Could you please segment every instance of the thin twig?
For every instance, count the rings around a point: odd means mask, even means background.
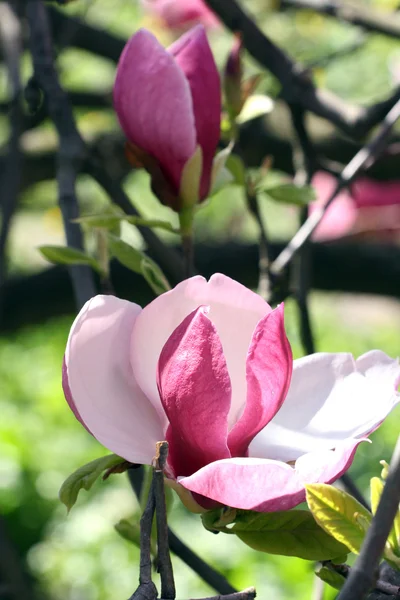
[[[224,576],[207,563],[195,553],[178,538],[175,533],[169,529],[169,543],[171,550],[209,585],[221,594],[230,594],[237,593],[237,590],[228,582]]]
[[[229,594],[225,595],[221,595],[210,597],[200,599],[202,600],[253,600],[256,596],[256,591],[254,587],[250,587],[242,591]]]
[[[305,9],[328,15],[360,27],[371,32],[380,33],[393,38],[400,39],[400,20],[399,15],[395,13],[379,12],[368,9],[363,5],[358,7],[356,4],[342,3],[337,0],[281,0],[280,7],[284,8]]]
[[[207,563],[187,546],[169,527],[168,529],[168,536],[169,546],[172,552],[177,556],[201,578],[211,587],[221,594],[230,594],[238,592],[233,586],[231,586],[224,576]],[[143,480],[143,469],[136,469],[133,471],[128,471],[129,480],[136,495],[139,499],[141,492],[141,488]]]
[[[358,558],[348,577],[344,586],[338,597],[338,600],[362,600],[367,594],[369,590],[375,586],[377,569],[396,514],[398,510],[400,499],[400,435],[390,465],[389,471],[378,507],[367,533]]]
[[[30,29],[30,36],[29,40],[36,80],[42,88],[45,96],[49,114],[57,130],[59,138],[59,145],[57,161],[57,179],[59,195],[59,203],[63,218],[64,227],[68,246],[79,249],[83,249],[83,238],[81,229],[79,224],[72,222],[80,215],[76,193],[76,180],[85,156],[85,149],[83,141],[76,127],[72,109],[67,97],[59,82],[53,59],[53,48],[49,24],[46,9],[42,0],[30,0],[26,5],[26,14]],[[92,270],[86,266],[70,266],[70,273],[74,289],[78,309],[90,298],[97,293]]]
[[[153,482],[156,510],[157,536],[157,544],[158,548],[157,563],[158,570],[161,578],[161,596],[163,600],[174,600],[176,596],[174,578],[168,540],[168,533],[167,516],[164,486],[164,470],[168,453],[168,444],[165,440],[164,442],[158,442],[153,475]]]
[[[270,276],[269,272],[270,264],[270,259],[269,242],[267,233],[260,210],[257,196],[251,181],[249,179],[246,184],[246,199],[249,210],[254,217],[259,227],[259,252],[258,263],[259,269],[258,294],[267,301],[269,301],[272,293]]]
[[[271,266],[271,272],[275,275],[281,274],[286,267],[291,261],[295,255],[310,238],[312,234],[321,221],[330,205],[344,187],[348,186],[361,169],[374,160],[382,150],[387,139],[393,127],[400,116],[400,99],[386,116],[378,132],[368,144],[363,147],[343,170],[338,180],[334,190],[323,207],[317,208],[308,218],[304,224],[298,231],[287,246],[275,260]]]
[[[188,278],[194,276],[194,252],[193,233],[187,235],[182,235],[182,245],[185,267],[185,277]]]
[[[155,509],[154,487],[153,483],[150,489],[146,506],[144,511],[140,520],[140,559],[139,586],[132,595],[129,600],[156,600],[158,596],[157,588],[152,580],[151,574],[152,570],[151,549],[151,540],[152,526]]]

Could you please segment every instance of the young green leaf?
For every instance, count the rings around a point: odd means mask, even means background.
[[[144,255],[141,251],[136,249],[118,237],[110,233],[108,234],[109,250],[111,255],[127,268],[137,273],[142,274],[141,266]]]
[[[147,257],[143,257],[141,264],[141,272],[143,276],[156,295],[160,295],[165,292],[171,289],[170,285],[168,281],[163,273],[156,263]]]
[[[111,454],[92,461],[83,466],[78,469],[67,478],[62,485],[59,492],[59,498],[66,507],[69,512],[76,502],[79,493],[81,489],[89,490],[97,479],[101,476],[103,472],[113,468],[122,463],[126,462],[124,459],[114,454]]]
[[[378,477],[373,477],[370,481],[371,507],[373,515],[376,513],[383,490],[384,486],[384,482]],[[393,552],[400,557],[400,508],[394,520],[393,529],[392,527],[391,531],[387,540]]]
[[[82,251],[74,248],[54,245],[45,245],[38,248],[42,255],[50,262],[54,264],[71,265],[88,265],[101,274],[102,270],[96,259]]]
[[[300,186],[290,183],[286,183],[271,187],[262,180],[257,185],[257,191],[263,191],[271,198],[276,201],[282,203],[300,206],[305,206],[316,199],[316,194],[314,188],[309,185]]]
[[[323,529],[337,540],[348,547],[353,552],[358,553],[364,540],[366,529],[371,522],[372,516],[361,504],[348,494],[330,485],[324,484],[308,484],[306,487],[306,497],[308,505],[315,519]]]
[[[233,177],[233,183],[243,187],[245,184],[245,168],[242,159],[236,154],[231,154],[227,159],[226,163],[226,167],[230,172]]]
[[[340,590],[343,586],[346,580],[344,576],[333,570],[332,570],[325,566],[320,566],[315,572],[316,576],[329,585],[335,589]]]
[[[238,511],[229,516],[217,512],[210,518],[203,516],[203,522],[206,528],[236,535],[247,545],[256,550],[266,553],[297,557],[310,560],[329,560],[347,553],[347,548],[332,537],[319,527],[310,512],[303,510],[296,510],[271,513],[261,513],[250,511]],[[233,517],[234,522],[233,526],[226,527],[227,516]]]
[[[122,222],[124,221],[136,226],[145,226],[151,228],[163,229],[172,233],[179,233],[178,229],[173,227],[173,225],[167,221],[152,219],[147,219],[142,217],[123,214],[119,215],[104,213],[103,214],[87,215],[74,220],[75,222],[95,228],[103,228],[112,230]]]

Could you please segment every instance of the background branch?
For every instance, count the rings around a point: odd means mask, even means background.
[[[80,225],[71,221],[79,216],[79,210],[76,192],[76,180],[85,152],[84,144],[76,127],[72,110],[67,97],[59,83],[58,75],[55,69],[53,59],[53,50],[47,15],[45,7],[41,0],[30,0],[26,5],[26,14],[30,29],[30,49],[33,61],[35,76],[44,93],[49,114],[57,130],[59,138],[59,147],[57,155],[57,178],[60,208],[62,213],[65,232],[68,246],[79,249],[83,249],[83,239]],[[78,309],[90,298],[96,294],[96,288],[92,271],[88,266],[71,266],[70,272]]]
[[[400,438],[399,436],[390,466],[389,472],[376,513],[368,530],[358,558],[347,579],[339,595],[337,600],[362,600],[374,586],[378,576],[378,566],[396,514],[399,508],[400,496]]]
[[[282,8],[306,9],[334,17],[339,20],[347,22],[353,25],[359,26],[368,31],[381,34],[398,39],[400,38],[400,19],[398,14],[394,13],[380,13],[369,8],[364,5],[360,5],[345,3],[335,0],[281,0],[280,6]]]

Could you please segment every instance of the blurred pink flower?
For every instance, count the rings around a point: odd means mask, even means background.
[[[76,416],[97,439],[109,449],[133,463],[151,464],[156,442],[166,439],[169,443],[167,476],[179,490],[189,490],[200,505],[207,508],[220,504],[265,512],[289,509],[303,501],[305,482],[333,482],[350,466],[358,444],[380,424],[400,399],[396,387],[400,379],[400,365],[380,351],[369,352],[355,361],[350,354],[319,353],[294,361],[284,327],[283,304],[273,310],[261,297],[224,275],[216,274],[208,282],[199,276],[186,280],[145,307],[111,296],[96,296],[83,307],[70,330],[63,369],[63,385],[66,398]]]
[[[328,209],[322,221],[315,231],[313,239],[323,241],[331,240],[347,236],[364,235],[384,240],[397,239],[400,235],[400,180],[381,182],[365,177],[361,177],[350,186],[350,190],[345,190],[340,193]],[[312,183],[317,193],[317,200],[310,205],[310,213],[318,206],[325,204],[333,190],[336,183],[335,176],[322,172],[318,172],[313,176]]]
[[[142,4],[148,12],[157,16],[164,22],[166,27],[172,30],[180,30],[189,28],[197,24],[201,24],[208,28],[215,28],[219,26],[219,21],[215,14],[206,4],[203,0],[142,0]]]
[[[145,30],[138,31],[128,42],[119,61],[114,89],[115,108],[122,127],[135,153],[145,166],[148,157],[156,161],[170,189],[170,194],[176,198],[174,210],[180,210],[179,194],[183,169],[200,145],[202,152],[202,166],[200,186],[200,199],[204,199],[209,192],[213,160],[220,134],[221,94],[219,74],[203,27],[199,25],[184,35],[166,50],[151,33]],[[165,202],[171,206],[175,201],[169,199]]]

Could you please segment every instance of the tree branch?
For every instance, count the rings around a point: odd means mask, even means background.
[[[369,294],[375,294],[386,297],[400,298],[400,247],[390,244],[372,244],[341,241],[327,244],[312,243],[310,248],[312,277],[311,288],[316,290]],[[23,326],[41,323],[51,317],[74,314],[75,310],[72,290],[66,269],[61,267],[51,267],[39,273],[15,277],[6,282],[3,289],[4,307],[4,318],[0,328],[0,335],[12,332]],[[232,242],[222,245],[196,244],[197,265],[199,273],[208,278],[215,272],[220,272],[235,279],[250,288],[255,289],[258,283],[258,244],[247,245]],[[117,296],[126,298],[144,306],[155,298],[146,281],[139,275],[128,270],[115,261],[111,262],[111,274]],[[276,257],[283,247],[283,243],[270,243],[271,258]],[[155,258],[150,249],[149,256]]]
[[[400,116],[400,99],[386,116],[376,136],[364,148],[363,147],[343,170],[338,179],[337,185],[324,206],[319,208],[312,213],[294,236],[288,245],[277,258],[271,266],[271,272],[277,276],[282,273],[285,268],[297,253],[310,238],[312,234],[321,221],[330,205],[335,199],[342,189],[348,185],[365,165],[374,160],[377,155],[381,152],[388,137],[393,127]]]
[[[290,104],[299,105],[304,109],[310,111],[334,124],[345,133],[355,138],[362,137],[374,126],[378,123],[400,98],[400,87],[396,89],[389,98],[366,109],[353,106],[346,103],[328,91],[317,89],[311,79],[309,72],[293,60],[267,37],[235,0],[206,0],[206,2],[228,28],[234,32],[241,32],[243,45],[253,57],[257,61],[277,78],[282,86],[281,97]]]
[[[390,466],[388,475],[376,513],[368,530],[358,558],[347,579],[339,595],[337,600],[362,600],[375,585],[379,563],[396,514],[399,508],[400,496],[400,437],[399,437]]]
[[[85,153],[84,143],[76,127],[71,106],[65,93],[60,85],[53,61],[53,50],[46,10],[42,0],[30,0],[26,5],[26,14],[30,29],[30,46],[36,79],[44,91],[49,114],[57,130],[59,138],[59,147],[57,155],[57,178],[60,208],[63,216],[64,227],[68,246],[79,249],[83,249],[83,238],[80,225],[71,221],[79,216],[78,201],[76,195],[76,181]],[[78,309],[90,298],[96,294],[96,289],[92,270],[86,266],[70,266],[70,271]]]
[[[363,29],[371,32],[380,33],[396,39],[400,39],[400,20],[398,14],[394,13],[381,13],[372,10],[364,5],[357,6],[356,4],[344,4],[337,0],[281,0],[280,5],[281,8],[305,9],[332,16],[338,19],[363,28]]]
[[[4,160],[4,165],[0,172],[1,206],[0,253],[0,289],[5,278],[7,269],[6,250],[7,239],[12,219],[16,209],[20,185],[20,175],[22,159],[20,148],[20,136],[22,129],[22,118],[20,102],[21,97],[20,60],[22,51],[21,28],[20,22],[9,2],[2,2],[0,6],[0,43],[2,47],[8,74],[11,99],[9,103],[9,121],[11,130],[7,146],[7,154]],[[0,294],[0,320],[2,311],[2,299]]]

